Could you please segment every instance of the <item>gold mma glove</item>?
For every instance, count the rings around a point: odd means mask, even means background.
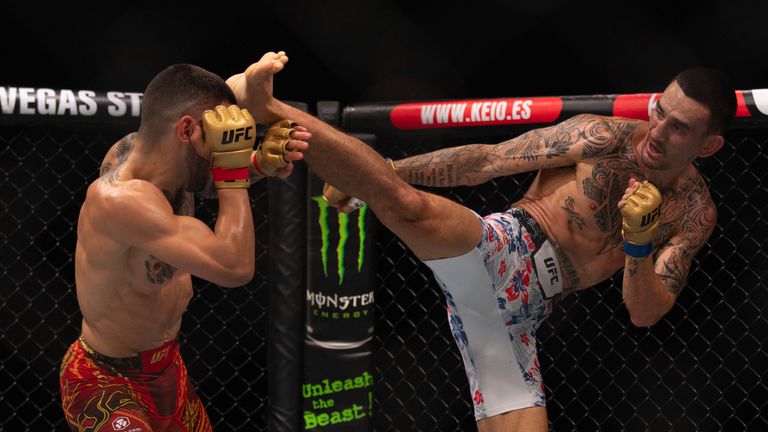
[[[255,121],[249,112],[234,105],[227,107],[220,105],[213,110],[207,110],[203,113],[202,122],[205,135],[205,148],[210,155],[212,175],[216,189],[241,188],[246,188],[250,187],[249,172],[251,154],[256,135]]]
[[[623,220],[622,235],[624,239],[624,250],[626,254],[636,258],[643,258],[649,255],[653,249],[653,240],[659,225],[662,201],[661,194],[655,186],[647,181],[643,181],[627,198],[624,203],[619,209]]]
[[[286,146],[290,140],[290,135],[297,123],[286,119],[273,124],[266,132],[264,137],[256,151],[253,152],[252,159],[253,166],[257,172],[263,176],[274,176],[276,172],[288,164],[284,157],[287,152]]]
[[[351,196],[347,194],[342,192],[333,186],[326,182],[324,185],[322,195],[324,200],[333,206],[340,206],[346,204],[351,198]]]

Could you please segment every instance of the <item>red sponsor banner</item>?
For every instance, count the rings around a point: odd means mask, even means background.
[[[751,117],[751,114],[748,109],[743,95],[743,91],[736,91],[737,104],[736,117]]]
[[[616,116],[644,120],[648,120],[653,103],[658,99],[659,95],[658,93],[644,93],[642,94],[636,94],[620,95],[616,96],[613,106],[613,115]]]
[[[541,97],[539,98],[491,99],[409,103],[397,105],[390,111],[390,121],[396,128],[405,130],[420,129],[465,127],[538,123],[550,123],[557,119],[561,114],[563,103],[562,99],[558,97]]]
[[[644,120],[648,120],[653,106],[660,96],[660,93],[645,93],[641,94],[617,95],[614,102],[613,109],[613,115],[617,116]],[[736,117],[750,117],[751,115],[744,99],[743,91],[736,91],[737,106]]]

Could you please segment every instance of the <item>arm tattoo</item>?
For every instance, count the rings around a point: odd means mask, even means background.
[[[543,159],[549,160],[567,153],[580,139],[585,137],[584,124],[592,117],[588,115],[577,115],[551,127],[532,130],[511,141],[514,145],[510,146],[502,156],[507,159],[513,160],[536,161]],[[546,168],[555,164],[544,164],[541,168]]]
[[[572,225],[570,224],[574,222],[579,230],[583,230],[584,224],[585,226],[585,221],[581,215],[574,209],[574,205],[575,201],[572,196],[568,196],[565,201],[565,207],[560,207],[568,213],[568,225]]]
[[[397,173],[410,184],[429,186],[451,186],[458,185],[457,172],[460,165],[468,166],[472,158],[472,153],[480,153],[479,145],[464,146],[446,149],[407,158],[397,161]],[[470,169],[466,169],[465,174],[470,174]]]
[[[601,119],[597,119],[588,123],[580,133],[582,139],[586,142],[581,157],[586,159],[604,156],[615,151],[617,147],[630,142],[631,136],[638,124],[621,121],[609,121]]]
[[[672,257],[662,262],[664,272],[658,275],[666,287],[668,291],[677,296],[682,290],[685,284],[687,277],[687,271],[683,270],[687,267],[680,262],[679,263],[679,258]],[[671,262],[678,262],[675,264]]]
[[[537,161],[542,158],[549,159],[565,154],[568,150],[574,144],[575,140],[571,133],[572,127],[565,122],[559,125],[541,130],[534,130],[521,135],[516,141],[516,145],[510,147],[503,155],[506,158],[513,160]]]
[[[676,239],[671,239],[664,244],[656,254],[657,258],[654,266],[656,273],[668,291],[677,296],[682,290],[686,282],[691,257],[685,249],[687,242]],[[663,252],[667,253],[664,258],[658,258]]]
[[[445,149],[397,161],[397,173],[410,184],[432,186],[476,185],[497,177],[565,165],[562,157],[575,145],[584,139],[596,146],[605,138],[598,126],[590,126],[588,121],[594,116],[584,115],[577,115],[555,126],[529,131],[513,139],[494,145],[485,145],[475,144]]]
[[[640,261],[642,260],[634,259],[630,259],[628,268],[626,269],[629,273],[629,276],[633,277],[637,274],[639,266]]]
[[[698,176],[685,182],[682,187],[671,191],[665,195],[663,222],[660,228],[660,237],[664,242],[657,254],[658,259],[655,264],[655,270],[668,290],[675,295],[679,294],[685,286],[693,258],[703,246],[716,225],[716,211],[703,180]]]

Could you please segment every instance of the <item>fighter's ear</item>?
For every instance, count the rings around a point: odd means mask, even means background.
[[[189,115],[184,115],[177,121],[175,131],[176,137],[183,142],[187,142],[191,141],[199,123],[196,119]]]
[[[723,147],[725,141],[722,135],[713,133],[708,135],[705,139],[703,146],[699,150],[698,156],[703,158],[708,157],[713,155]]]

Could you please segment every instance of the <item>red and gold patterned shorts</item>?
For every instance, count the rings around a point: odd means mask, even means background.
[[[129,358],[110,358],[91,350],[81,336],[69,348],[63,359],[60,370],[60,387],[63,409],[70,428],[75,431],[98,431],[141,432],[159,430],[193,432],[212,430],[206,411],[188,378],[186,369],[175,340],[168,342],[157,348]]]

